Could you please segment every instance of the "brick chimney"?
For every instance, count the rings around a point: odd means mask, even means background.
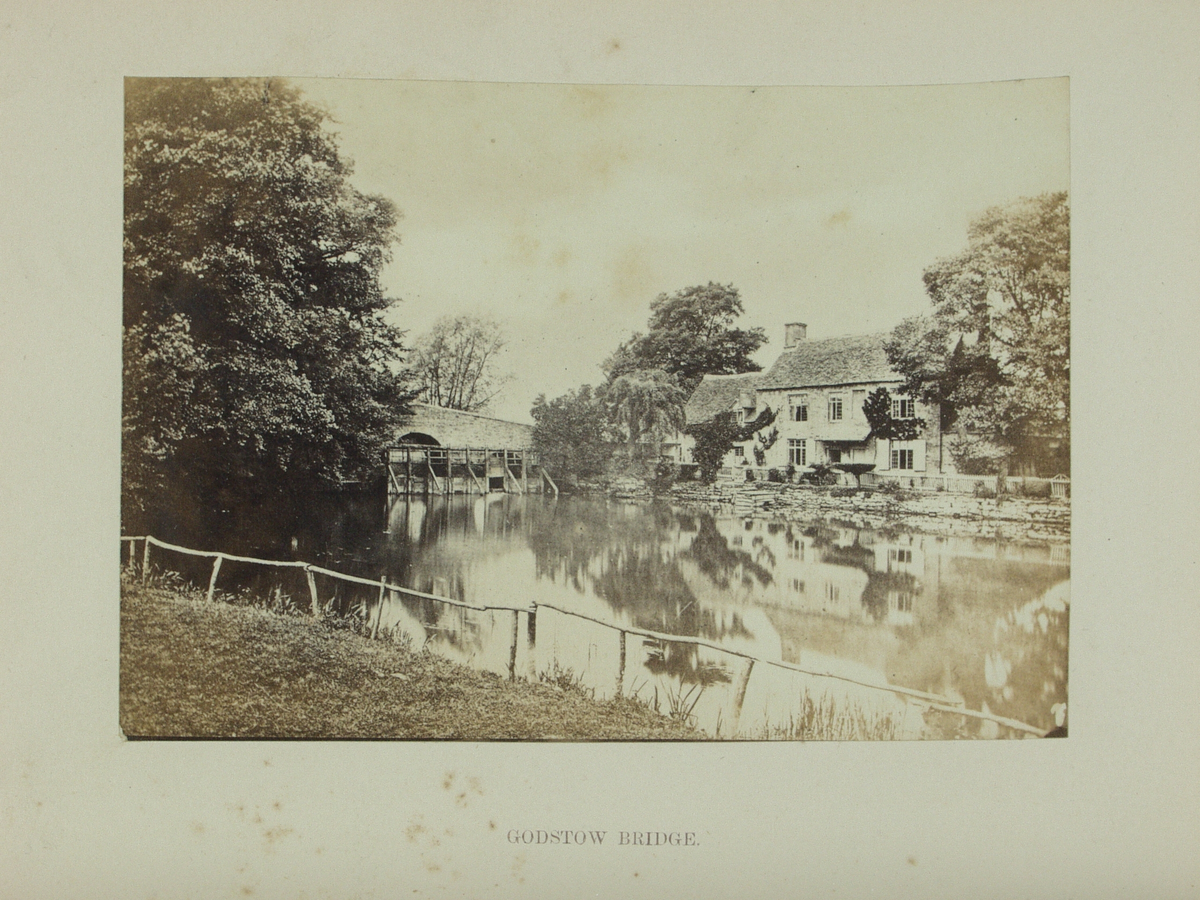
[[[806,339],[806,324],[802,323],[789,323],[785,325],[785,333],[784,350],[794,349],[798,344]]]

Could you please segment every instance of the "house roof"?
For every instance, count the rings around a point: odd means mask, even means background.
[[[888,333],[846,336],[813,341],[801,341],[794,349],[783,352],[769,370],[760,379],[758,385],[759,390],[785,389],[900,380],[901,376],[892,369],[888,362],[883,346]]]
[[[756,404],[755,391],[763,375],[760,371],[733,375],[705,375],[690,397],[685,407],[686,422],[690,425],[708,421],[720,413],[732,410],[737,405],[744,405],[753,408]]]

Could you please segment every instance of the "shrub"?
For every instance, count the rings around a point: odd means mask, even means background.
[[[660,460],[656,465],[650,485],[655,493],[668,491],[671,486],[680,479],[680,466],[675,462],[668,460]]]
[[[996,491],[982,481],[977,481],[974,486],[973,493],[976,498],[985,499],[992,499],[996,497]]]

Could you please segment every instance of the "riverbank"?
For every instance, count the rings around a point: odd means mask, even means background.
[[[202,592],[141,584],[123,578],[121,596],[120,723],[127,737],[280,738],[518,740],[661,740],[704,739],[704,734],[629,699],[597,702],[565,678],[556,683],[512,682],[386,641],[370,640],[334,623],[205,600]]]
[[[736,514],[773,516],[786,521],[822,519],[840,525],[881,530],[905,530],[937,535],[986,537],[994,540],[1066,543],[1070,538],[1070,505],[1068,501],[1006,496],[994,498],[944,492],[915,492],[783,484],[768,482],[717,483],[712,485],[677,484],[661,497],[675,503],[708,508],[732,507]]]

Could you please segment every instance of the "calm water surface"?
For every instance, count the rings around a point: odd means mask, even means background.
[[[766,660],[785,662],[842,678],[813,678],[757,663],[747,681],[743,658],[693,645],[628,637],[623,680],[617,631],[540,607],[535,623],[517,617],[518,671],[578,680],[604,698],[620,690],[668,711],[683,708],[709,733],[760,737],[784,734],[799,714],[798,697],[823,698],[836,706],[888,718],[897,738],[921,735],[922,715],[895,695],[855,683],[899,685],[963,701],[966,705],[1049,729],[1066,700],[1070,562],[1066,547],[898,533],[678,509],[666,504],[496,495],[398,498],[387,510],[385,524],[346,505],[299,524],[298,556],[343,571],[473,603],[511,605],[548,604],[621,626],[692,637]],[[394,594],[380,603],[377,592],[328,585],[340,612],[362,616],[381,633],[433,648],[468,664],[506,674],[515,637],[512,612],[482,613]],[[962,736],[1001,737],[995,724],[965,719]]]

